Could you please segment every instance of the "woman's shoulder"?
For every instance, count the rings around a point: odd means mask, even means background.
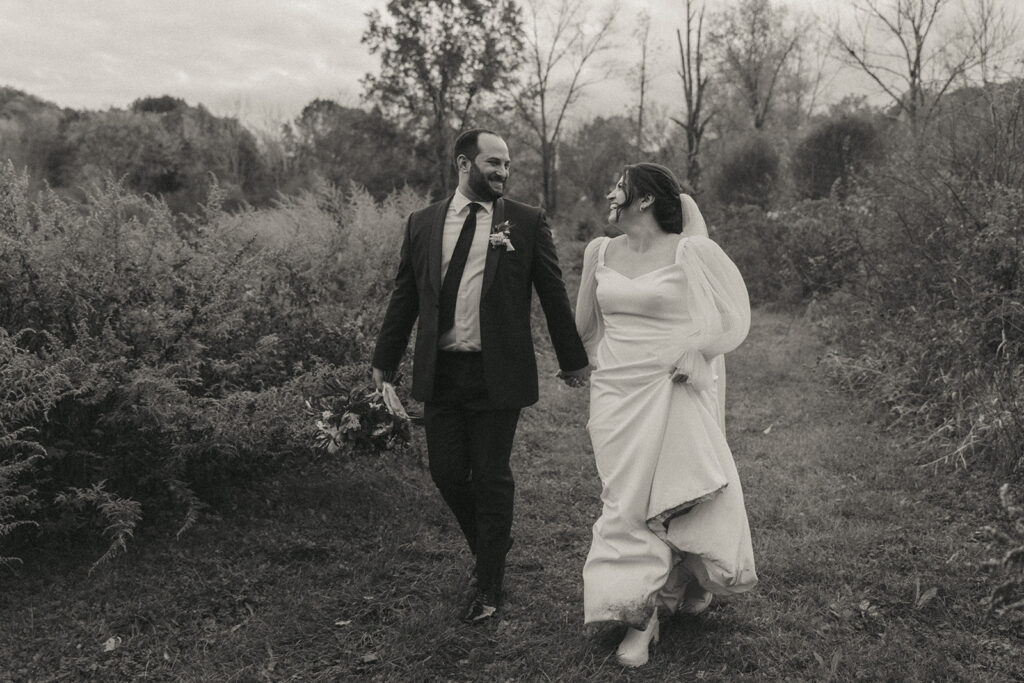
[[[723,268],[734,270],[736,266],[728,255],[717,242],[706,236],[689,236],[681,240],[678,259],[680,263],[694,264],[703,269],[711,269],[718,272]]]
[[[679,249],[684,252],[688,251],[702,255],[717,254],[724,253],[720,246],[708,236],[700,235],[682,236],[679,245]]]
[[[684,235],[680,238],[680,243],[699,248],[714,243],[708,236],[702,235]]]
[[[604,244],[618,238],[612,238],[602,235],[591,240],[588,244],[585,250],[587,252],[597,252]]]

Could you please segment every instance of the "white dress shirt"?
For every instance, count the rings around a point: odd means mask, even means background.
[[[453,327],[439,337],[439,349],[447,351],[481,351],[481,343],[479,311],[485,265],[492,219],[493,202],[476,201],[481,207],[477,213],[476,229],[470,248],[457,296]],[[468,205],[472,201],[456,189],[447,213],[443,230],[441,276],[443,282],[464,222],[469,213]]]

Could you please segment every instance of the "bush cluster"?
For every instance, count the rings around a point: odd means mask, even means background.
[[[848,194],[853,177],[863,171],[867,165],[880,159],[883,151],[881,131],[868,119],[854,116],[843,116],[824,121],[813,129],[795,148],[791,162],[791,169],[796,191],[800,196],[815,199],[826,198],[834,192],[843,198]]]
[[[944,110],[912,137],[899,125],[884,129],[861,119],[842,117],[818,125],[797,147],[791,163],[797,196],[787,202],[777,195],[768,203],[742,189],[767,155],[742,145],[723,168],[750,168],[735,178],[736,188],[726,204],[709,208],[711,231],[743,271],[754,302],[816,302],[834,350],[829,359],[838,379],[888,408],[893,423],[933,458],[962,465],[974,459],[1020,472],[1024,467],[1024,153],[1024,87],[1018,82],[953,93]]]
[[[855,235],[848,229],[851,215],[846,205],[828,200],[805,200],[783,208],[767,211],[755,205],[712,207],[709,213],[709,230],[738,266],[746,281],[751,299],[755,303],[792,305],[823,297],[842,288],[856,273],[859,267]]]
[[[858,274],[829,304],[829,322],[838,351],[832,361],[846,383],[866,389],[889,408],[895,423],[920,436],[921,442],[964,465],[970,456],[985,456],[1012,470],[1024,464],[1024,306],[1024,189],[954,177],[938,169],[928,170],[918,159],[913,169],[897,163],[885,174],[878,174],[853,203],[845,207],[855,244]]]
[[[776,193],[782,167],[781,155],[767,136],[758,134],[744,139],[734,148],[727,151],[717,172],[711,182],[715,198],[723,204],[741,205],[748,204],[766,208],[771,202]]]
[[[224,192],[214,181],[200,213],[181,222],[162,202],[136,196],[112,178],[91,193],[84,204],[71,203],[48,191],[30,201],[28,178],[9,163],[0,169],[0,422],[0,539],[16,545],[46,532],[62,533],[93,525],[109,537],[111,551],[122,546],[143,514],[159,516],[161,510],[177,510],[183,529],[193,523],[202,506],[221,499],[226,483],[238,484],[309,452],[314,428],[305,400],[323,393],[332,382],[368,382],[367,349],[383,312],[406,213],[423,199],[410,193],[395,194],[379,205],[363,191],[323,187],[261,211],[224,212]]]
[[[828,359],[840,382],[865,392],[888,409],[893,423],[934,459],[965,465],[974,458],[1017,473],[1024,469],[1024,265],[1024,112],[1024,88],[1017,82],[980,91],[961,91],[951,97],[946,109],[915,137],[900,138],[898,126],[884,142],[876,141],[868,128],[845,119],[818,127],[798,149],[808,163],[813,153],[859,131],[861,163],[847,165],[848,175],[837,175],[828,195],[818,200],[797,200],[769,212],[755,206],[729,207],[716,212],[712,227],[744,273],[755,301],[817,301],[834,350]],[[883,144],[888,152],[883,160],[871,152]]]

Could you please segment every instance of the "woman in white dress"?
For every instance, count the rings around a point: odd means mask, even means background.
[[[723,355],[740,345],[749,330],[750,316],[746,288],[736,266],[708,236],[703,219],[693,200],[680,192],[679,183],[666,167],[647,163],[628,166],[609,196],[611,221],[625,234],[594,239],[586,249],[576,313],[578,328],[592,363],[589,429],[602,486],[603,511],[594,526],[592,545],[583,571],[585,623],[623,622],[629,626],[616,656],[626,667],[646,664],[650,642],[658,641],[659,611],[697,613],[709,605],[712,595],[749,591],[757,581],[742,491],[724,429],[725,369]]]

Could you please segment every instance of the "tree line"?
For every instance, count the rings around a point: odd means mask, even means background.
[[[1017,25],[1007,6],[992,0],[862,0],[842,19],[824,20],[772,0],[735,0],[723,5],[680,0],[678,14],[656,17],[658,25],[675,24],[675,46],[654,43],[649,13],[629,18],[615,0],[600,5],[579,0],[506,0],[489,5],[468,0],[390,0],[385,9],[368,12],[362,42],[380,61],[379,71],[365,75],[360,107],[315,98],[292,120],[255,133],[236,120],[169,96],[139,98],[129,108],[95,112],[64,109],[12,88],[0,88],[0,155],[27,169],[36,184],[45,183],[75,197],[107,175],[124,180],[131,190],[163,197],[175,211],[194,211],[212,174],[227,193],[229,205],[260,205],[323,181],[343,187],[356,182],[378,199],[405,185],[441,197],[454,188],[454,171],[448,156],[454,134],[469,126],[488,126],[504,131],[516,150],[515,193],[555,213],[582,200],[599,200],[616,167],[639,158],[658,160],[676,169],[691,191],[730,203],[769,203],[776,195],[819,196],[861,164],[877,156],[883,131],[894,126],[914,135],[938,116],[951,92],[1011,80]],[[866,95],[842,97],[823,107],[826,80],[859,72],[876,92],[870,107]],[[622,110],[586,119],[579,107],[582,96],[598,88],[621,87]],[[675,100],[651,102],[655,76],[675,60]]]

